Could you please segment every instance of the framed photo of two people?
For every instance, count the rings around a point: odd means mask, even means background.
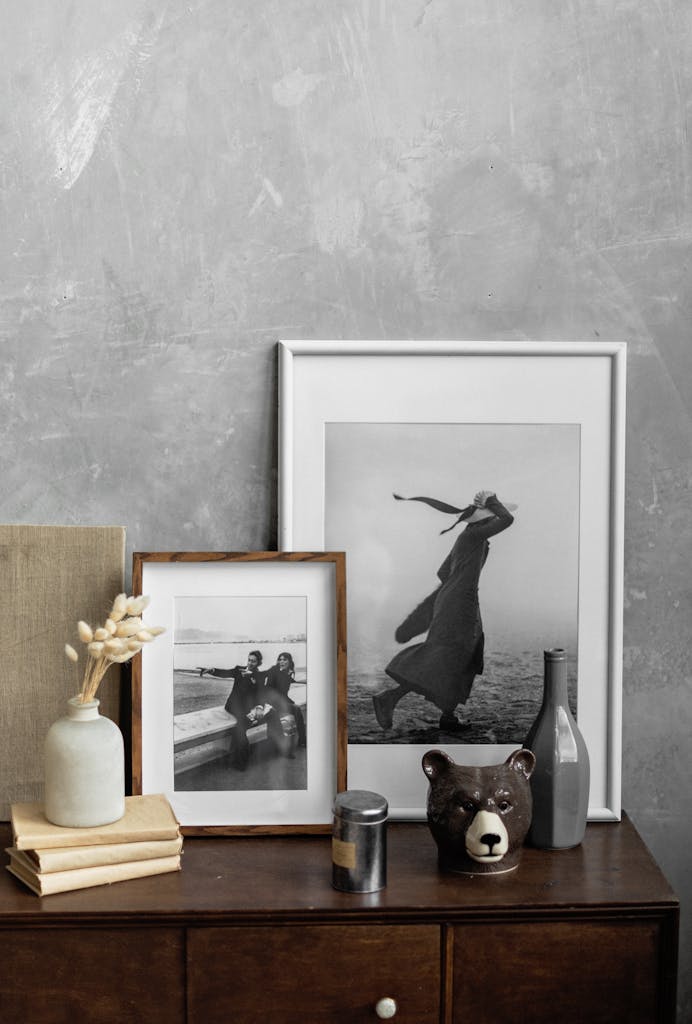
[[[167,628],[157,644],[149,645],[133,663],[132,761],[134,793],[166,793],[185,834],[227,833],[330,832],[334,794],[346,786],[346,748],[345,577],[343,553],[236,553],[158,552],[133,555],[133,592],[150,596],[147,618]]]
[[[590,820],[618,820],[620,811],[625,366],[626,346],[622,343],[290,341],[279,344],[280,398],[279,537],[282,550],[345,550],[348,576],[348,788],[375,790],[388,798],[392,818],[424,818],[427,782],[420,765],[423,752],[437,746],[465,765],[498,763],[523,742],[542,702],[544,648],[568,649],[570,701],[589,749],[591,763]]]

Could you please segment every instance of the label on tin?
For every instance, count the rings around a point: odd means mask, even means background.
[[[333,862],[336,866],[348,869],[354,869],[356,865],[356,844],[352,842],[348,842],[332,837],[332,858]]]

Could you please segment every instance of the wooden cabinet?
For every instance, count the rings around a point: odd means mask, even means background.
[[[135,1022],[165,1024],[271,1021],[276,1024],[377,1022],[376,1006],[383,999],[393,1000],[401,1024],[555,1024],[651,1024],[674,1021],[679,904],[628,819],[621,823],[589,825],[583,846],[571,851],[549,852],[525,849],[518,871],[508,875],[464,877],[438,873],[435,847],[425,824],[389,824],[388,886],[380,893],[355,895],[338,892],[331,887],[331,851],[328,837],[249,837],[186,839],[181,873],[38,899],[5,872],[0,880],[0,1020],[5,1024],[51,1024]]]

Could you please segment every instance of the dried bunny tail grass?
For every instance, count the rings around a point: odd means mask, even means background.
[[[137,632],[143,628],[142,620],[138,617],[123,619],[118,625],[116,631],[116,637],[125,637],[134,636]]]
[[[122,664],[132,659],[137,652],[134,651],[130,651],[122,655],[116,655],[109,658],[110,662],[118,664]]]
[[[114,654],[122,654],[127,648],[127,641],[122,638],[112,638],[104,642],[104,650],[107,656],[110,656]]]
[[[127,603],[128,599],[126,594],[122,593],[115,598],[109,617],[114,622],[118,622],[127,614]]]
[[[80,640],[87,644],[94,640],[92,628],[84,621],[80,620],[77,625],[77,629]]]
[[[101,681],[112,664],[123,664],[129,661],[141,650],[143,646],[165,631],[164,627],[145,627],[141,619],[141,613],[150,604],[150,598],[144,595],[135,597],[122,593],[117,595],[105,623],[94,630],[84,621],[78,622],[78,635],[87,646],[88,657],[79,697],[83,704],[94,699]],[[65,647],[66,656],[73,661],[78,661],[78,653],[68,643]]]

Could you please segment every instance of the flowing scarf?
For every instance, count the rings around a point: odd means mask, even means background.
[[[392,495],[396,500],[403,501],[416,501],[421,502],[439,511],[449,514],[458,514],[458,517],[452,525],[440,531],[440,535],[450,531],[462,522],[470,518],[477,509],[477,505],[471,504],[463,508],[458,507],[431,497],[419,496],[407,498],[395,493]]]

